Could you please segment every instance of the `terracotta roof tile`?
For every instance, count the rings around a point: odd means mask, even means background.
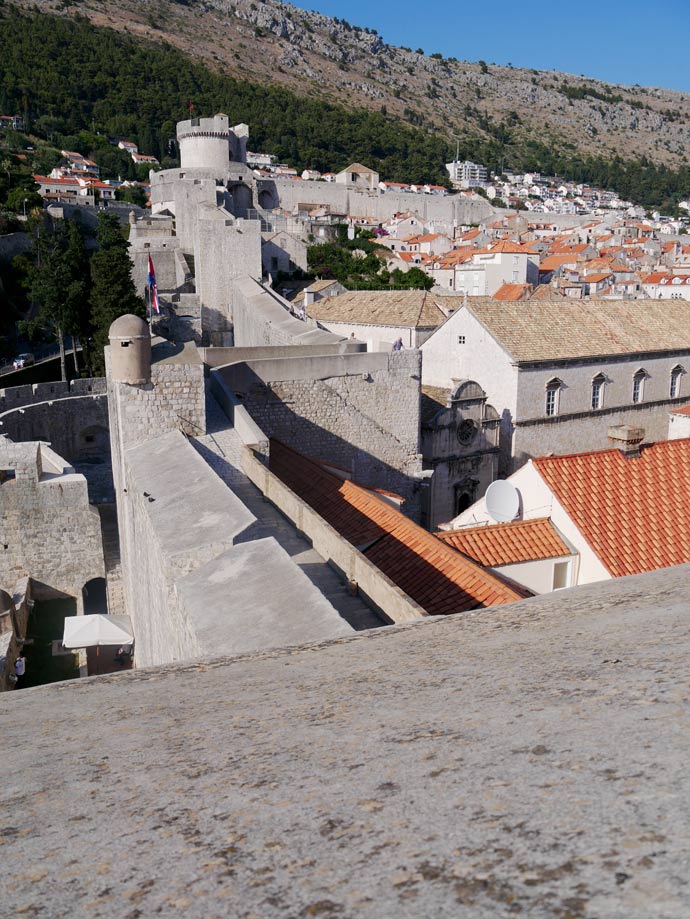
[[[440,297],[427,291],[417,290],[408,291],[350,291],[339,296],[315,302],[307,308],[309,317],[324,321],[357,323],[371,325],[435,328],[443,323],[447,317],[437,304],[440,300],[447,310],[459,307],[464,301],[462,297],[446,296]]]
[[[639,456],[626,456],[618,449],[570,455],[539,458],[531,461],[608,571],[616,577],[690,562],[690,439],[678,439],[642,446]]]
[[[294,451],[280,442],[272,440],[270,446],[270,469],[293,491],[307,503],[397,585],[431,615],[443,615],[512,602],[529,595],[527,591],[484,569],[445,544],[370,491],[350,481],[345,481],[325,470],[320,464]]]
[[[493,295],[493,299],[498,300],[508,300],[515,301],[528,299],[531,289],[531,285],[525,284],[518,284],[504,283]]]
[[[444,542],[481,564],[490,567],[571,555],[572,551],[565,543],[548,518],[536,518],[529,520],[475,527],[467,527],[456,530],[438,532],[436,535]]]

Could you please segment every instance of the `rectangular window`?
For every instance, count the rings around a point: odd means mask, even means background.
[[[546,390],[546,415],[549,417],[556,415],[557,399],[557,390],[554,388]]]
[[[680,384],[681,374],[678,370],[674,370],[671,374],[670,383],[670,398],[677,398],[680,394]]]
[[[462,335],[458,335],[458,344],[463,346],[466,342],[466,336]]]
[[[592,395],[591,404],[592,410],[597,410],[601,408],[603,400],[602,398],[603,392],[603,381],[599,380],[595,380],[592,385]]]
[[[566,561],[562,562],[557,562],[554,564],[553,575],[553,590],[557,590],[566,588],[569,586],[570,576],[570,561]]]

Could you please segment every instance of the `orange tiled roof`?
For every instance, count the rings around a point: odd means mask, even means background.
[[[508,300],[515,301],[527,299],[532,285],[524,284],[516,284],[504,283],[493,295],[493,299],[498,300]]]
[[[690,439],[678,439],[642,446],[639,456],[626,456],[618,449],[533,459],[533,464],[605,567],[616,577],[690,562]]]
[[[483,569],[407,518],[399,511],[367,489],[329,473],[319,463],[296,452],[278,441],[270,440],[270,468],[285,484],[308,504],[430,615],[443,615],[512,602],[530,594],[526,591]]]
[[[521,244],[517,242],[509,240],[503,240],[494,244],[488,244],[487,251],[491,253],[508,254],[525,254],[525,250]]]
[[[527,520],[439,532],[435,534],[446,543],[482,565],[491,567],[571,555],[572,551],[564,542],[548,518],[537,518]]]
[[[543,259],[542,260],[539,266],[539,271],[542,272],[552,271],[556,270],[565,264],[576,264],[577,260],[576,256],[570,255],[550,255]]]

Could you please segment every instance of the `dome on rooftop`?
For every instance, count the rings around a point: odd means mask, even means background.
[[[114,321],[111,325],[109,331],[109,339],[128,339],[145,337],[150,338],[150,332],[149,327],[145,320],[131,314],[125,314]]]

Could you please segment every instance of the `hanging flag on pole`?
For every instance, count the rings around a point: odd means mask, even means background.
[[[148,260],[148,278],[149,300],[152,309],[156,314],[160,313],[155,272],[152,260],[149,253]]]

